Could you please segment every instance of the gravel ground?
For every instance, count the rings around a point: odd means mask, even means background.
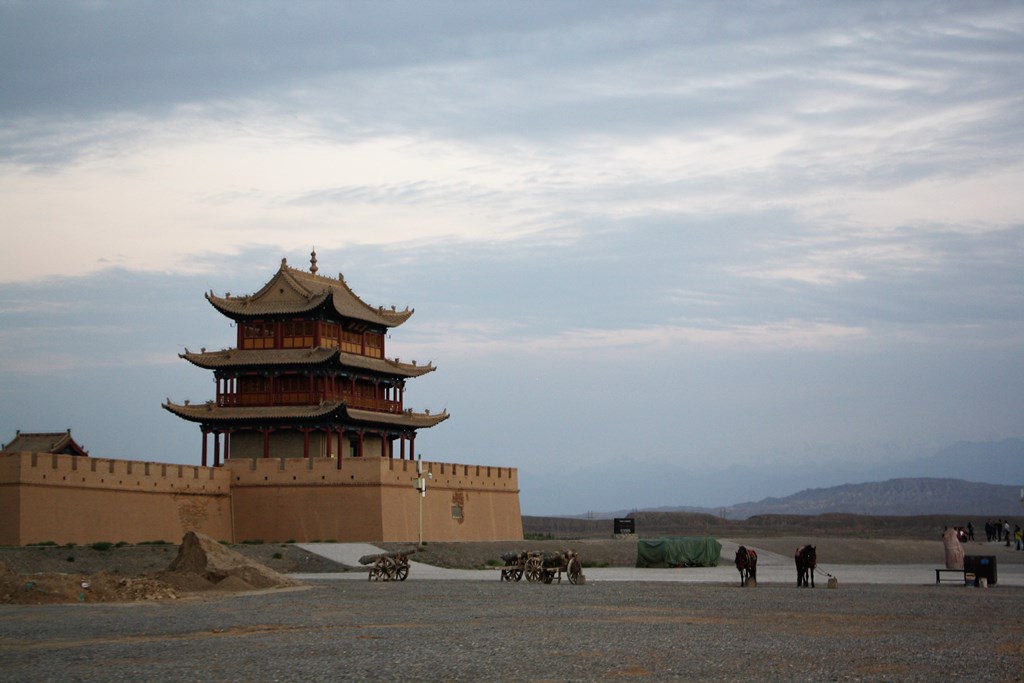
[[[627,679],[812,680],[1024,680],[1024,623],[1020,617],[1024,588],[1002,587],[844,585],[837,590],[768,586],[747,589],[719,584],[593,582],[582,586],[412,580],[405,582],[329,581],[303,589],[168,603],[24,606],[0,606],[0,679],[7,681],[308,681],[333,680],[470,681],[582,681]]]

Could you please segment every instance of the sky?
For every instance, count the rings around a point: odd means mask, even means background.
[[[281,263],[305,268],[315,247],[320,273],[340,273],[368,304],[416,308],[387,341],[388,356],[437,365],[437,371],[408,383],[406,407],[451,412],[451,419],[417,437],[417,451],[427,460],[518,467],[523,514],[567,514],[660,506],[720,506],[857,481],[960,442],[1024,437],[1024,5],[1006,2],[402,2],[0,2],[0,443],[22,432],[66,429],[95,456],[199,464],[199,428],[160,409],[164,400],[209,400],[216,391],[210,374],[178,358],[187,349],[232,347],[235,329],[202,295],[256,293]],[[978,481],[1006,483],[998,473],[978,473]]]

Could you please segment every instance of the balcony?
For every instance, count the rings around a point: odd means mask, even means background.
[[[324,392],[286,392],[272,393],[258,392],[242,394],[223,394],[217,397],[217,405],[223,407],[257,407],[307,405],[316,405],[323,401],[344,401],[348,407],[396,414],[404,412],[400,401],[353,395],[346,393],[328,394]]]

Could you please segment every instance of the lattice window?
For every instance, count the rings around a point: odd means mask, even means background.
[[[383,354],[383,335],[369,332],[365,334],[366,351],[366,355],[377,358],[381,358]]]
[[[282,344],[283,348],[310,348],[314,345],[315,325],[315,321],[307,320],[293,320],[282,323]]]
[[[256,321],[247,323],[242,326],[242,349],[267,349],[274,348],[274,340],[275,332],[273,323],[261,321]]]
[[[340,332],[339,325],[332,323],[322,323],[321,328],[321,346],[331,348],[339,348],[340,344]]]

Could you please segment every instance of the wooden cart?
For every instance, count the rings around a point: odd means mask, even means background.
[[[416,550],[406,550],[362,556],[359,561],[362,565],[369,565],[368,580],[387,581],[404,581],[408,576],[410,567],[408,555]]]
[[[505,563],[501,570],[501,581],[519,581],[525,576],[528,582],[543,583],[560,582],[564,572],[570,583],[575,585],[584,582],[581,562],[577,553],[571,549],[563,552],[507,552],[501,556]]]

